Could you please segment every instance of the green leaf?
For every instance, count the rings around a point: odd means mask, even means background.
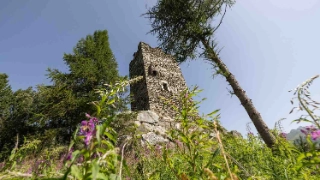
[[[97,115],[100,115],[101,111],[101,107],[97,105],[96,104],[97,111]]]
[[[75,143],[74,140],[71,140],[70,144],[68,148],[68,151],[70,151],[74,144]]]
[[[77,150],[72,153],[72,157],[71,162],[74,162],[75,158],[76,159],[80,153],[80,152],[81,151]]]
[[[104,106],[103,105],[107,98],[107,95],[103,95],[101,101],[100,102],[100,106]]]
[[[112,134],[106,131],[105,132],[104,134],[114,143],[116,142],[116,140]]]
[[[74,142],[77,138],[78,132],[80,128],[80,126],[77,126],[77,127],[74,133],[73,134],[73,140]]]
[[[109,178],[111,179],[109,180],[119,180],[119,176],[115,174],[110,174]]]
[[[99,172],[99,168],[100,168],[98,163],[97,160],[94,160],[91,164],[92,168],[91,166],[92,174],[92,176],[93,180],[96,180]]]
[[[107,102],[107,105],[110,105],[114,103],[116,99],[114,98],[110,100]]]
[[[114,146],[110,141],[106,140],[105,140],[100,141],[104,144],[108,146],[108,149],[113,149],[114,147]]]
[[[208,116],[212,116],[219,112],[221,110],[219,109],[218,109],[206,115]]]
[[[305,122],[312,123],[314,122],[305,118],[298,118],[300,119],[296,119],[291,122]]]
[[[107,180],[109,178],[103,173],[98,173],[96,178],[99,179],[103,180]]]
[[[214,157],[216,157],[220,152],[220,147],[218,147],[212,154],[211,158],[210,159],[205,167],[208,168],[210,164],[212,164]]]
[[[62,178],[62,180],[67,180],[68,176],[71,171],[71,167],[69,167]],[[71,163],[71,165],[72,165],[72,164]]]
[[[101,134],[102,126],[101,125],[97,125],[96,128],[97,133],[96,134],[96,138],[98,143],[100,144],[101,142]]]
[[[181,135],[180,137],[183,143],[184,142],[186,144],[189,142],[187,137],[183,135],[182,134],[181,132],[180,136]]]
[[[81,153],[84,157],[86,159],[88,159],[90,156],[90,151],[89,151],[85,149],[83,149]]]
[[[78,180],[84,179],[83,178],[83,176],[78,166],[74,165],[72,165],[71,168],[71,175],[75,176]]]

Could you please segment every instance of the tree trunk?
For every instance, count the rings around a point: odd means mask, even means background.
[[[257,111],[252,102],[241,87],[233,74],[229,71],[227,67],[220,59],[212,48],[209,43],[205,38],[201,38],[201,41],[205,48],[206,49],[209,60],[212,60],[218,67],[224,75],[231,86],[234,92],[234,93],[239,99],[242,105],[245,109],[247,113],[252,121],[258,132],[267,146],[271,148],[275,143],[275,139],[274,137],[269,130],[267,126],[263,120],[259,112]]]

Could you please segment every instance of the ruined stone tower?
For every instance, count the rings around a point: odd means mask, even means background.
[[[164,53],[161,49],[157,48],[151,48],[147,43],[140,42],[138,47],[138,51],[134,55],[134,59],[130,62],[129,69],[129,74],[131,79],[138,76],[143,76],[143,79],[137,83],[130,85],[130,90],[132,97],[131,110],[134,111],[150,110],[155,112],[161,117],[169,117],[174,118],[175,114],[174,110],[170,107],[165,105],[165,101],[160,98],[161,96],[171,100],[175,105],[180,106],[179,100],[179,96],[181,92],[187,88],[186,84],[179,66],[177,64],[172,56]]]

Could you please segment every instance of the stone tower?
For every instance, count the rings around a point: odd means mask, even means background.
[[[176,113],[173,109],[165,104],[165,100],[161,99],[161,96],[166,99],[170,99],[176,106],[180,107],[179,96],[181,92],[185,90],[187,86],[179,66],[177,64],[172,56],[164,53],[161,49],[157,48],[151,48],[147,43],[140,42],[138,47],[138,51],[134,55],[134,59],[130,62],[129,69],[129,74],[131,79],[138,76],[143,76],[143,79],[137,83],[130,85],[130,91],[132,96],[131,111],[137,111],[150,110],[155,112],[161,117],[167,117],[174,118]]]

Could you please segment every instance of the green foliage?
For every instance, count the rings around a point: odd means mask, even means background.
[[[182,98],[182,109],[181,109],[178,117],[176,117],[176,123],[182,124],[180,128],[171,130],[169,136],[172,141],[173,147],[170,148],[170,144],[163,148],[163,152],[161,158],[162,162],[157,163],[166,164],[166,172],[158,171],[153,172],[150,177],[152,179],[163,179],[162,175],[167,172],[168,178],[170,173],[171,175],[170,179],[176,178],[193,179],[208,179],[209,177],[213,178],[224,179],[229,176],[228,171],[228,167],[220,165],[225,161],[220,154],[221,150],[219,143],[216,138],[211,135],[217,133],[214,129],[213,121],[217,120],[217,116],[215,116],[218,111],[214,111],[205,117],[211,118],[211,121],[197,115],[198,110],[197,110],[199,102],[192,101],[192,97],[201,92],[195,89],[190,92],[186,91],[181,94]],[[158,168],[154,167],[152,168],[156,169]]]
[[[14,148],[15,138],[17,134],[21,137],[27,137],[36,136],[41,137],[42,142],[46,142],[47,146],[54,146],[61,143],[69,143],[72,133],[86,112],[91,113],[95,112],[95,108],[87,103],[101,98],[99,94],[95,93],[95,89],[101,89],[104,83],[113,83],[121,79],[126,79],[126,77],[120,77],[117,68],[117,63],[110,48],[108,35],[106,30],[103,31],[95,31],[93,35],[89,35],[78,42],[74,49],[72,54],[64,54],[64,59],[65,63],[69,68],[69,72],[64,73],[56,69],[48,69],[48,76],[54,84],[50,86],[42,85],[38,85],[36,91],[30,88],[24,90],[20,89],[15,92],[12,92],[7,80],[8,76],[4,74],[0,74],[0,93],[1,97],[0,104],[0,147],[2,150],[0,154],[0,159],[3,159],[10,154],[10,149]],[[124,96],[127,90],[126,88],[120,95],[120,97],[115,104],[117,108],[110,109],[106,114],[115,113],[126,109],[127,100]],[[19,138],[19,145],[23,144],[23,138]],[[45,141],[45,139],[50,139],[50,141]]]
[[[293,94],[297,96],[290,101],[294,104],[293,100],[296,99],[298,100],[298,107],[293,108],[290,113],[295,109],[298,108],[298,111],[305,111],[308,115],[303,115],[299,118],[292,122],[307,122],[313,125],[308,127],[311,132],[303,132],[308,134],[304,142],[301,138],[300,140],[302,153],[299,155],[298,160],[299,165],[297,169],[300,170],[304,167],[311,167],[320,163],[320,156],[319,141],[314,141],[320,138],[320,117],[313,112],[319,109],[318,105],[320,104],[320,103],[312,99],[309,90],[309,88],[315,79],[319,78],[319,74],[309,79],[304,82],[295,89]]]
[[[99,93],[101,100],[99,101],[95,101],[92,103],[96,108],[96,116],[101,118],[101,124],[95,126],[95,130],[93,131],[95,135],[90,143],[80,149],[73,152],[72,155],[71,163],[64,177],[67,178],[69,174],[77,179],[116,179],[119,177],[116,174],[118,167],[118,159],[117,148],[115,148],[117,141],[117,133],[112,129],[111,124],[116,116],[112,112],[107,116],[102,116],[101,113],[111,112],[115,105],[114,104],[120,99],[119,94],[125,91],[125,87],[131,82],[136,80],[132,80],[130,81],[121,81],[112,85],[107,85],[109,88],[109,90],[102,90],[96,91]],[[77,132],[76,132],[69,148],[69,151],[75,145],[79,142],[83,142],[83,139],[89,135],[81,136],[76,136]],[[81,158],[81,165],[76,164],[76,160]]]
[[[311,100],[311,95],[308,89],[315,79],[319,77],[319,75],[317,75],[307,80],[300,85],[295,89],[294,90],[294,95],[297,95],[297,97],[294,97],[291,101],[292,104],[294,104],[294,100],[297,99],[298,101],[298,106],[293,108],[290,112],[291,114],[296,108],[298,112],[299,111],[303,111],[307,112],[307,115],[303,115],[299,118],[293,121],[294,122],[306,122],[311,123],[319,128],[320,128],[320,122],[319,124],[320,118],[320,117],[315,114],[314,111],[319,109],[318,105],[320,104],[320,103],[312,99]],[[311,120],[307,119],[310,118],[311,118]],[[293,90],[289,91],[290,92]]]
[[[152,29],[150,32],[157,35],[157,37],[160,42],[160,47],[168,53],[173,54],[178,62],[184,62],[189,58],[193,59],[197,57],[202,57],[210,62],[216,71],[214,75],[223,75],[229,83],[233,90],[231,93],[236,95],[239,99],[257,130],[264,140],[270,149],[275,143],[275,139],[259,113],[233,74],[229,70],[224,62],[220,58],[216,43],[213,39],[214,33],[219,27],[225,15],[227,7],[233,5],[235,1],[233,0],[160,0],[144,15],[151,20]],[[212,24],[212,20],[222,14],[220,21],[215,27]],[[198,55],[195,53],[201,53]]]
[[[248,179],[252,180],[279,179],[297,180],[304,179],[308,180],[319,179],[318,158],[320,154],[313,141],[306,139],[310,147],[307,151],[301,151],[281,135],[281,129],[276,127],[273,132],[276,137],[276,144],[272,149],[267,147],[260,137],[255,136],[249,132],[248,138],[237,137],[225,132],[219,124],[218,109],[201,118],[198,113],[199,102],[191,100],[200,92],[197,88],[190,91],[181,92],[182,108],[174,107],[179,113],[175,119],[175,123],[179,123],[180,127],[169,130],[167,138],[171,141],[165,144],[149,145],[143,145],[139,143],[141,137],[135,132],[127,132],[133,139],[125,139],[120,150],[118,145],[119,133],[113,127],[118,118],[125,118],[127,114],[120,116],[112,113],[104,115],[113,111],[116,102],[120,99],[119,95],[129,83],[139,80],[139,78],[130,81],[123,80],[113,85],[107,85],[109,89],[101,89],[97,91],[101,98],[97,101],[92,102],[96,110],[95,117],[87,115],[90,120],[81,122],[81,125],[74,134],[69,148],[63,147],[47,148],[45,144],[35,138],[31,141],[25,139],[21,147],[16,146],[7,162],[0,175],[1,179],[92,179],[175,179],[189,180],[194,179],[225,180]],[[58,168],[61,152],[66,152],[63,159],[64,167]],[[87,122],[96,122],[95,126],[88,125]],[[19,165],[31,161],[30,166]],[[94,127],[91,131],[85,131],[89,126]],[[25,171],[31,168],[33,173]]]
[[[80,122],[85,113],[91,114],[95,111],[94,107],[87,103],[102,98],[93,90],[103,88],[105,83],[113,83],[124,78],[119,76],[117,68],[118,65],[110,48],[108,35],[106,30],[103,31],[95,31],[93,35],[89,35],[79,41],[73,50],[73,54],[64,54],[64,61],[69,69],[69,73],[63,73],[56,69],[48,69],[48,77],[53,81],[53,86],[42,86],[38,87],[42,97],[45,99],[45,103],[40,106],[41,110],[38,114],[40,120],[39,124],[41,124],[47,128],[59,128],[60,134],[63,137],[62,142],[68,142],[76,124]],[[113,113],[127,108],[125,101],[121,99],[122,100],[117,101],[117,109],[112,109]],[[126,91],[123,91],[122,94],[123,96]]]
[[[0,95],[1,99],[0,100],[0,118],[1,128],[4,120],[10,116],[10,108],[12,95],[12,91],[10,86],[8,82],[8,75],[0,73]]]
[[[13,179],[15,178],[20,179],[24,178],[27,179],[31,178],[52,177],[59,175],[57,170],[61,170],[62,165],[61,154],[67,149],[62,146],[48,147],[42,142],[38,139],[28,140],[25,138],[22,146],[18,148],[17,143],[15,147],[12,151],[10,156],[7,160],[1,170],[3,171],[0,176],[0,179]],[[18,135],[17,137],[17,141],[18,143]],[[16,170],[20,170],[17,173]]]
[[[299,109],[304,111],[309,115],[300,117],[296,122],[305,121],[313,124],[301,145],[287,141],[281,129],[280,121],[271,132],[275,137],[275,145],[271,148],[267,147],[260,136],[254,136],[250,131],[247,138],[238,137],[228,133],[219,123],[219,115],[217,110],[203,117],[198,115],[199,102],[191,100],[201,91],[196,88],[182,92],[180,96],[182,108],[173,106],[177,113],[174,122],[180,125],[168,131],[166,137],[169,142],[155,145],[141,143],[141,134],[132,121],[137,118],[135,113],[120,113],[124,108],[126,101],[123,97],[127,90],[128,85],[141,79],[142,77],[130,80],[119,76],[116,69],[117,65],[109,47],[107,31],[96,31],[93,36],[90,35],[79,41],[73,53],[63,56],[70,69],[70,73],[63,73],[57,70],[49,70],[49,76],[55,83],[51,86],[38,85],[37,92],[31,88],[12,92],[5,74],[0,74],[0,110],[1,130],[0,134],[1,156],[4,160],[0,165],[0,179],[107,179],[116,180],[124,178],[129,179],[178,179],[185,180],[198,179],[221,180],[237,180],[241,179],[258,180],[270,179],[307,180],[315,180],[320,178],[319,168],[320,158],[319,144],[317,140],[320,136],[319,117],[314,113],[319,103],[311,99],[308,87],[318,76],[309,79],[295,90],[299,105]],[[199,36],[212,34],[214,30],[208,23],[208,17],[219,13],[214,8],[230,2],[219,1],[216,5],[205,4],[213,1],[186,1],[186,5],[179,1],[162,1],[158,8],[163,13],[169,13],[174,23],[181,24],[171,31],[181,32],[182,36],[175,40],[183,47],[176,52],[185,53],[185,58],[194,53],[192,43],[197,43],[183,36]],[[185,8],[190,14],[183,12],[163,12],[170,2],[174,3],[171,8],[193,7],[191,9]],[[185,24],[177,17],[182,15],[191,21]],[[196,28],[196,22],[200,22],[200,26]],[[69,147],[65,145],[71,139]],[[84,115],[89,119],[83,121]],[[182,45],[186,45],[192,48],[186,48]],[[168,105],[172,104],[169,98]],[[183,30],[188,27],[190,31]]]
[[[190,101],[197,91],[190,91],[192,92],[182,94],[183,108],[178,110],[179,114],[176,118],[176,122],[181,124],[181,129],[172,129],[169,134],[171,142],[167,144],[135,148],[136,155],[132,157],[128,157],[129,169],[125,176],[135,179],[232,179],[269,179],[318,179],[320,176],[318,173],[317,160],[310,157],[319,157],[319,152],[315,149],[311,149],[306,153],[299,150],[291,143],[284,138],[280,130],[276,127],[273,132],[276,137],[276,145],[271,149],[265,145],[260,137],[255,136],[249,132],[247,139],[233,136],[220,130],[214,126],[213,122],[218,122],[218,116],[215,115],[218,111],[211,113],[211,118],[199,117],[196,112],[198,102],[194,102]],[[311,147],[316,147],[314,142],[308,141]]]
[[[25,90],[20,89],[7,96],[4,95],[4,100],[8,99],[7,100],[9,110],[7,116],[3,116],[0,135],[0,148],[7,147],[11,149],[13,148],[15,140],[17,134],[21,137],[27,134],[31,134],[35,132],[35,131],[31,123],[33,117],[34,107],[34,100],[35,90],[34,92],[31,87]],[[8,155],[9,151],[3,151],[2,154],[3,156]],[[19,143],[23,143],[23,139],[21,138]]]
[[[116,102],[121,100],[120,95],[125,91],[125,87],[129,84],[139,80],[141,77],[129,81],[123,80],[113,85],[106,85],[110,88],[107,90],[102,88],[95,92],[99,94],[100,100],[92,102],[96,109],[95,116],[100,117],[100,122],[97,118],[89,117],[97,122],[97,123],[92,132],[94,136],[87,142],[88,134],[79,134],[77,130],[74,134],[70,145],[68,149],[67,160],[65,163],[65,168],[58,169],[65,171],[63,179],[117,179],[118,165],[118,151],[115,146],[117,141],[117,134],[110,125],[116,116],[112,113],[107,116],[102,116],[102,113],[112,112],[116,103]],[[62,150],[66,150],[62,148],[47,149],[46,144],[38,140],[28,141],[25,139],[24,144],[19,148],[17,143],[15,147],[12,151],[11,155],[2,170],[5,172],[0,177],[3,179],[11,179],[17,177],[21,178],[42,177],[51,177],[62,176],[63,174],[54,171],[56,170],[54,162],[57,163],[57,158]],[[32,175],[20,172],[16,172],[13,170],[17,169],[17,164],[25,161],[30,158],[32,154],[36,165],[32,170]],[[84,132],[84,127],[83,122],[79,132]],[[83,145],[84,140],[87,144]],[[43,149],[43,144],[46,148]]]
[[[9,131],[10,130],[6,128],[11,114],[10,109],[12,107],[12,103],[13,93],[10,86],[8,82],[8,76],[5,74],[0,73],[0,121],[0,147],[1,151],[0,155],[0,159],[2,159],[5,154],[7,154],[9,149],[12,149],[12,147],[6,147],[8,142],[5,140],[10,137]]]
[[[157,34],[157,37],[161,43],[160,47],[164,49],[166,53],[174,54],[177,61],[182,62],[189,58],[196,58],[196,51],[200,44],[202,39],[206,39],[212,36],[214,32],[219,26],[213,27],[211,20],[222,13],[224,6],[230,6],[234,4],[234,0],[184,0],[159,0],[156,5],[151,8],[148,12],[144,14],[151,22],[152,29],[149,33]]]

